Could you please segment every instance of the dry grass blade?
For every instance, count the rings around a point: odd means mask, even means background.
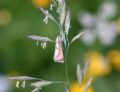
[[[12,80],[18,80],[22,81],[29,80],[42,80],[42,79],[30,77],[28,76],[20,76],[16,77],[8,77]]]
[[[71,16],[69,10],[66,14],[65,25],[65,33],[68,34],[70,26],[70,24]]]
[[[80,33],[73,38],[70,43],[70,44],[74,42],[74,41],[79,39],[84,33],[85,32],[82,32]]]
[[[60,14],[60,23],[62,26],[65,20],[66,14],[66,7],[64,2],[63,5],[61,7],[62,10]]]
[[[41,8],[40,9],[46,17],[47,17],[52,20],[56,22],[55,18],[50,14],[49,14],[48,10],[43,10],[45,9]]]
[[[54,0],[52,1],[55,6],[57,6],[57,4],[56,0]]]
[[[39,82],[31,83],[30,87],[31,86],[35,88],[40,89],[45,86],[52,84],[54,82],[44,81],[37,81]]]
[[[85,65],[85,67],[83,73],[84,78],[87,72],[90,67],[91,63],[90,59]]]
[[[56,0],[58,4],[57,11],[59,14],[61,13],[63,4],[65,1],[61,0]]]
[[[76,72],[78,81],[81,86],[82,83],[82,78],[83,80],[82,76],[83,78],[83,73],[81,69],[79,63],[77,66]]]
[[[65,90],[65,92],[70,92],[68,87],[66,87]]]
[[[35,36],[36,35],[31,35],[27,37],[33,40],[45,42],[54,42],[54,41],[47,37]]]
[[[40,92],[38,91],[42,89],[40,89],[36,88],[31,91],[32,92]]]
[[[93,82],[93,78],[90,78],[86,85],[84,89],[84,92],[88,92],[87,91],[89,87],[92,83]]]

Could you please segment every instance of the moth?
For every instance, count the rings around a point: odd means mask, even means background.
[[[54,61],[60,63],[64,63],[64,56],[63,51],[61,38],[58,36],[57,35],[55,46],[54,59]]]

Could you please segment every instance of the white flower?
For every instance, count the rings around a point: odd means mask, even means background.
[[[86,45],[91,45],[95,42],[96,38],[95,33],[92,31],[88,29],[86,29],[82,31],[85,32],[83,36],[82,35],[81,39]]]
[[[103,18],[110,18],[114,16],[115,16],[115,15],[117,12],[117,7],[115,3],[113,2],[104,2],[101,6],[99,10],[99,12],[98,12],[102,19]]]
[[[96,34],[103,45],[111,45],[114,41],[117,35],[117,30],[116,26],[114,22],[112,23],[103,22],[99,22],[96,28]]]
[[[100,7],[98,10],[97,14],[95,15],[93,15],[89,13],[85,13],[80,16],[79,15],[79,20],[82,25],[85,28],[82,30],[86,31],[86,30],[89,32],[85,32],[85,33],[82,38],[82,41],[87,45],[92,45],[96,40],[96,38],[98,38],[100,42],[104,45],[111,45],[114,41],[117,35],[117,30],[116,25],[117,27],[116,23],[113,22],[115,21],[112,21],[108,20],[112,17],[114,17],[117,11],[117,8],[115,3],[113,2],[104,2]]]
[[[7,77],[3,76],[0,75],[0,92],[11,92],[10,82]]]
[[[94,16],[89,13],[83,13],[83,14],[78,16],[80,17],[78,18],[80,23],[81,23],[83,27],[89,27],[93,26],[93,25],[95,21],[95,16]]]

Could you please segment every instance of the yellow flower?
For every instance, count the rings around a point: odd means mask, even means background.
[[[74,83],[70,86],[70,92],[84,92],[85,84],[82,84],[80,87],[79,83],[76,82]],[[88,92],[94,92],[93,88],[91,87],[89,87],[87,91]]]
[[[11,76],[17,76],[22,75],[20,73],[14,70],[11,71],[7,73],[9,74],[6,75]]]
[[[5,9],[1,10],[0,11],[0,26],[4,26],[8,25],[11,21],[12,19],[12,15],[10,11]]]
[[[118,19],[116,23],[117,27],[117,31],[119,35],[120,33],[120,19]]]
[[[87,59],[90,59],[91,63],[90,67],[88,71],[88,75],[87,73],[88,77],[92,76],[95,77],[100,77],[105,75],[109,73],[111,69],[109,64],[106,62],[104,58],[100,53],[96,52],[91,52],[90,54],[89,52]]]
[[[108,57],[111,63],[115,69],[120,70],[120,51],[112,50],[108,53]]]
[[[52,0],[32,0],[33,4],[37,7],[46,8],[51,4]]]

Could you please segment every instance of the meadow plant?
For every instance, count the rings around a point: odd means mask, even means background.
[[[11,80],[15,80],[16,82],[16,86],[17,88],[21,87],[25,88],[28,83],[26,85],[26,82],[31,81],[35,81],[31,83],[28,84],[34,89],[30,92],[38,92],[44,87],[48,85],[57,84],[64,84],[65,86],[65,92],[70,92],[69,88],[70,86],[70,79],[68,73],[67,58],[67,54],[70,46],[73,42],[77,40],[84,34],[83,32],[79,33],[70,41],[69,40],[68,36],[70,31],[69,31],[71,26],[70,23],[71,18],[71,14],[68,8],[67,8],[65,0],[52,0],[52,3],[50,5],[50,9],[48,10],[45,9],[40,7],[36,7],[45,15],[45,19],[44,17],[43,22],[45,22],[47,24],[49,20],[51,20],[55,22],[59,28],[59,33],[56,38],[56,40],[53,40],[47,37],[38,36],[34,35],[30,35],[27,37],[33,40],[37,42],[36,43],[38,46],[40,42],[42,48],[45,49],[47,47],[48,43],[52,43],[55,44],[55,49],[53,58],[54,62],[59,63],[65,64],[66,68],[66,80],[64,81],[52,81],[44,80],[39,78],[35,78],[27,76],[22,76],[10,77]],[[84,80],[86,73],[89,68],[90,64],[90,62],[87,62],[84,69],[82,69],[78,63],[76,73],[79,85],[81,86]],[[93,78],[90,78],[87,82],[85,88],[84,87],[84,92],[87,92],[88,87],[90,86],[93,80]],[[54,11],[56,12],[58,16],[57,17],[59,18],[55,18],[51,13],[50,15],[50,11]]]
[[[117,37],[117,29],[118,31],[116,23],[114,20],[111,20],[116,16],[118,9],[117,4],[113,1],[104,1],[97,10],[95,14],[93,14],[87,11],[87,12],[85,11],[79,14],[78,19],[83,28],[82,31],[86,32],[81,39],[84,43],[85,45],[89,46],[93,45],[96,41],[97,39],[101,44],[101,45],[105,46],[109,46],[113,44],[115,41]]]

